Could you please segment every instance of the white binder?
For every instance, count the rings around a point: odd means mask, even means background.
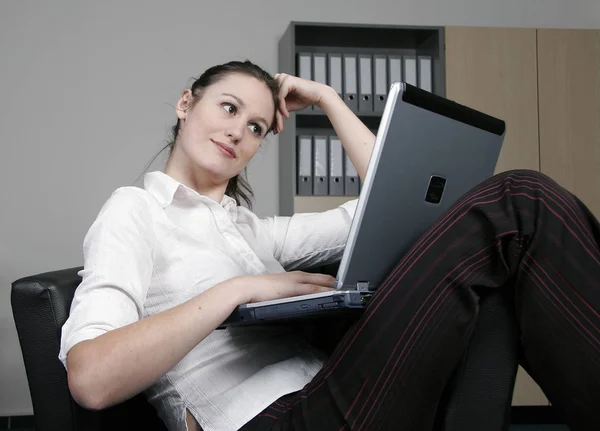
[[[325,53],[313,53],[313,80],[318,83],[327,84],[327,57]],[[313,110],[320,111],[320,108],[317,106],[313,106]]]
[[[338,94],[343,99],[343,82],[342,75],[343,77],[342,66],[342,54],[329,53],[328,56],[329,63],[328,64],[328,83]]]
[[[375,83],[374,88],[374,111],[377,113],[382,113],[385,107],[387,95],[389,87],[387,75],[387,59],[385,55],[374,55],[374,79]]]
[[[329,141],[329,195],[340,196],[344,196],[344,182],[343,159],[344,155],[342,143],[337,136],[330,136]]]
[[[388,58],[388,69],[390,86],[395,82],[399,82],[403,81],[402,66],[402,56],[397,56],[389,55]]]
[[[360,81],[359,94],[358,109],[360,113],[373,113],[373,82],[372,59],[372,55],[362,54],[359,57],[359,83]]]
[[[359,178],[356,169],[352,163],[346,152],[344,150],[344,166],[345,170],[344,172],[345,176],[344,181],[344,194],[352,196],[359,196]]]
[[[432,81],[432,60],[430,56],[419,56],[418,59],[419,81],[419,86],[420,88],[429,92],[432,92],[433,88]]]
[[[297,137],[297,167],[296,165],[297,173],[296,177],[297,179],[297,189],[296,191],[298,195],[313,195],[313,188],[312,184],[313,180],[312,167],[312,136],[302,135]]]
[[[344,90],[344,101],[349,108],[355,112],[358,112],[358,100],[357,93],[358,89],[357,70],[357,58],[356,54],[344,54],[343,57]]]
[[[328,195],[328,160],[327,136],[315,136],[314,139],[313,160],[314,164],[313,191],[313,195]]]
[[[404,64],[404,81],[409,84],[416,86],[418,85],[417,72],[417,60],[415,56],[403,56]]]
[[[323,84],[327,84],[326,67],[326,54],[322,53],[313,53],[313,80]]]
[[[308,52],[302,52],[297,54],[297,76],[304,79],[311,80],[313,79],[312,70],[312,54]],[[298,112],[303,112],[310,111],[313,107],[309,106]]]

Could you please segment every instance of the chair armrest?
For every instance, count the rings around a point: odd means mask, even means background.
[[[75,290],[81,280],[77,274],[79,267],[21,278],[12,283],[11,302],[15,323],[23,356],[36,422],[36,430],[41,431],[61,430],[74,431],[74,401],[71,397],[68,388],[66,371],[58,358],[60,347],[60,331],[67,318]]]
[[[100,411],[92,411],[84,409],[73,400],[69,391],[66,371],[59,358],[61,330],[68,317],[75,291],[82,280],[78,273],[83,267],[75,267],[67,269],[39,274],[19,279],[12,283],[11,300],[14,318],[21,347],[34,411],[36,431],[91,431],[144,429],[146,431],[162,431],[167,430],[153,408],[141,394],[116,406]]]

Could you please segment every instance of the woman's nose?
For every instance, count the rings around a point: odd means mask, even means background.
[[[232,138],[233,139],[237,142],[238,141],[242,138],[245,131],[245,122],[241,121],[235,121],[230,124],[228,129],[226,133],[228,137]]]

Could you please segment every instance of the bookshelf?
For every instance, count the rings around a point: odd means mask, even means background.
[[[414,72],[415,85],[426,84],[420,73],[425,64],[423,59],[429,59],[428,68],[429,85],[434,93],[445,96],[444,29],[440,27],[420,27],[291,22],[279,42],[279,72],[301,76],[299,55],[313,54],[310,78],[314,80],[323,74],[315,70],[315,57],[326,58],[325,83],[333,86],[329,60],[330,56],[339,56],[342,60],[342,74],[339,91],[340,95],[363,122],[376,134],[382,112],[382,101],[376,99],[382,87],[380,80],[376,81],[381,75],[376,66],[385,64],[385,93],[394,80],[390,71],[391,59],[400,59],[400,80]],[[299,193],[298,184],[298,152],[297,137],[301,135],[310,136],[327,136],[332,137],[335,133],[326,115],[319,110],[311,108],[292,114],[279,138],[279,215],[290,215],[296,212],[321,211],[336,207],[348,200],[356,198],[358,193],[346,191],[340,194],[314,195]],[[361,99],[365,73],[361,73],[365,64],[370,64],[370,100]],[[346,74],[346,57],[356,57],[356,73],[354,77]],[[355,86],[354,102],[347,98],[349,77],[356,79]]]

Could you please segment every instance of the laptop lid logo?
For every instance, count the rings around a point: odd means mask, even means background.
[[[439,204],[441,201],[445,187],[446,179],[435,175],[431,177],[428,187],[425,199],[428,202],[434,204]]]

